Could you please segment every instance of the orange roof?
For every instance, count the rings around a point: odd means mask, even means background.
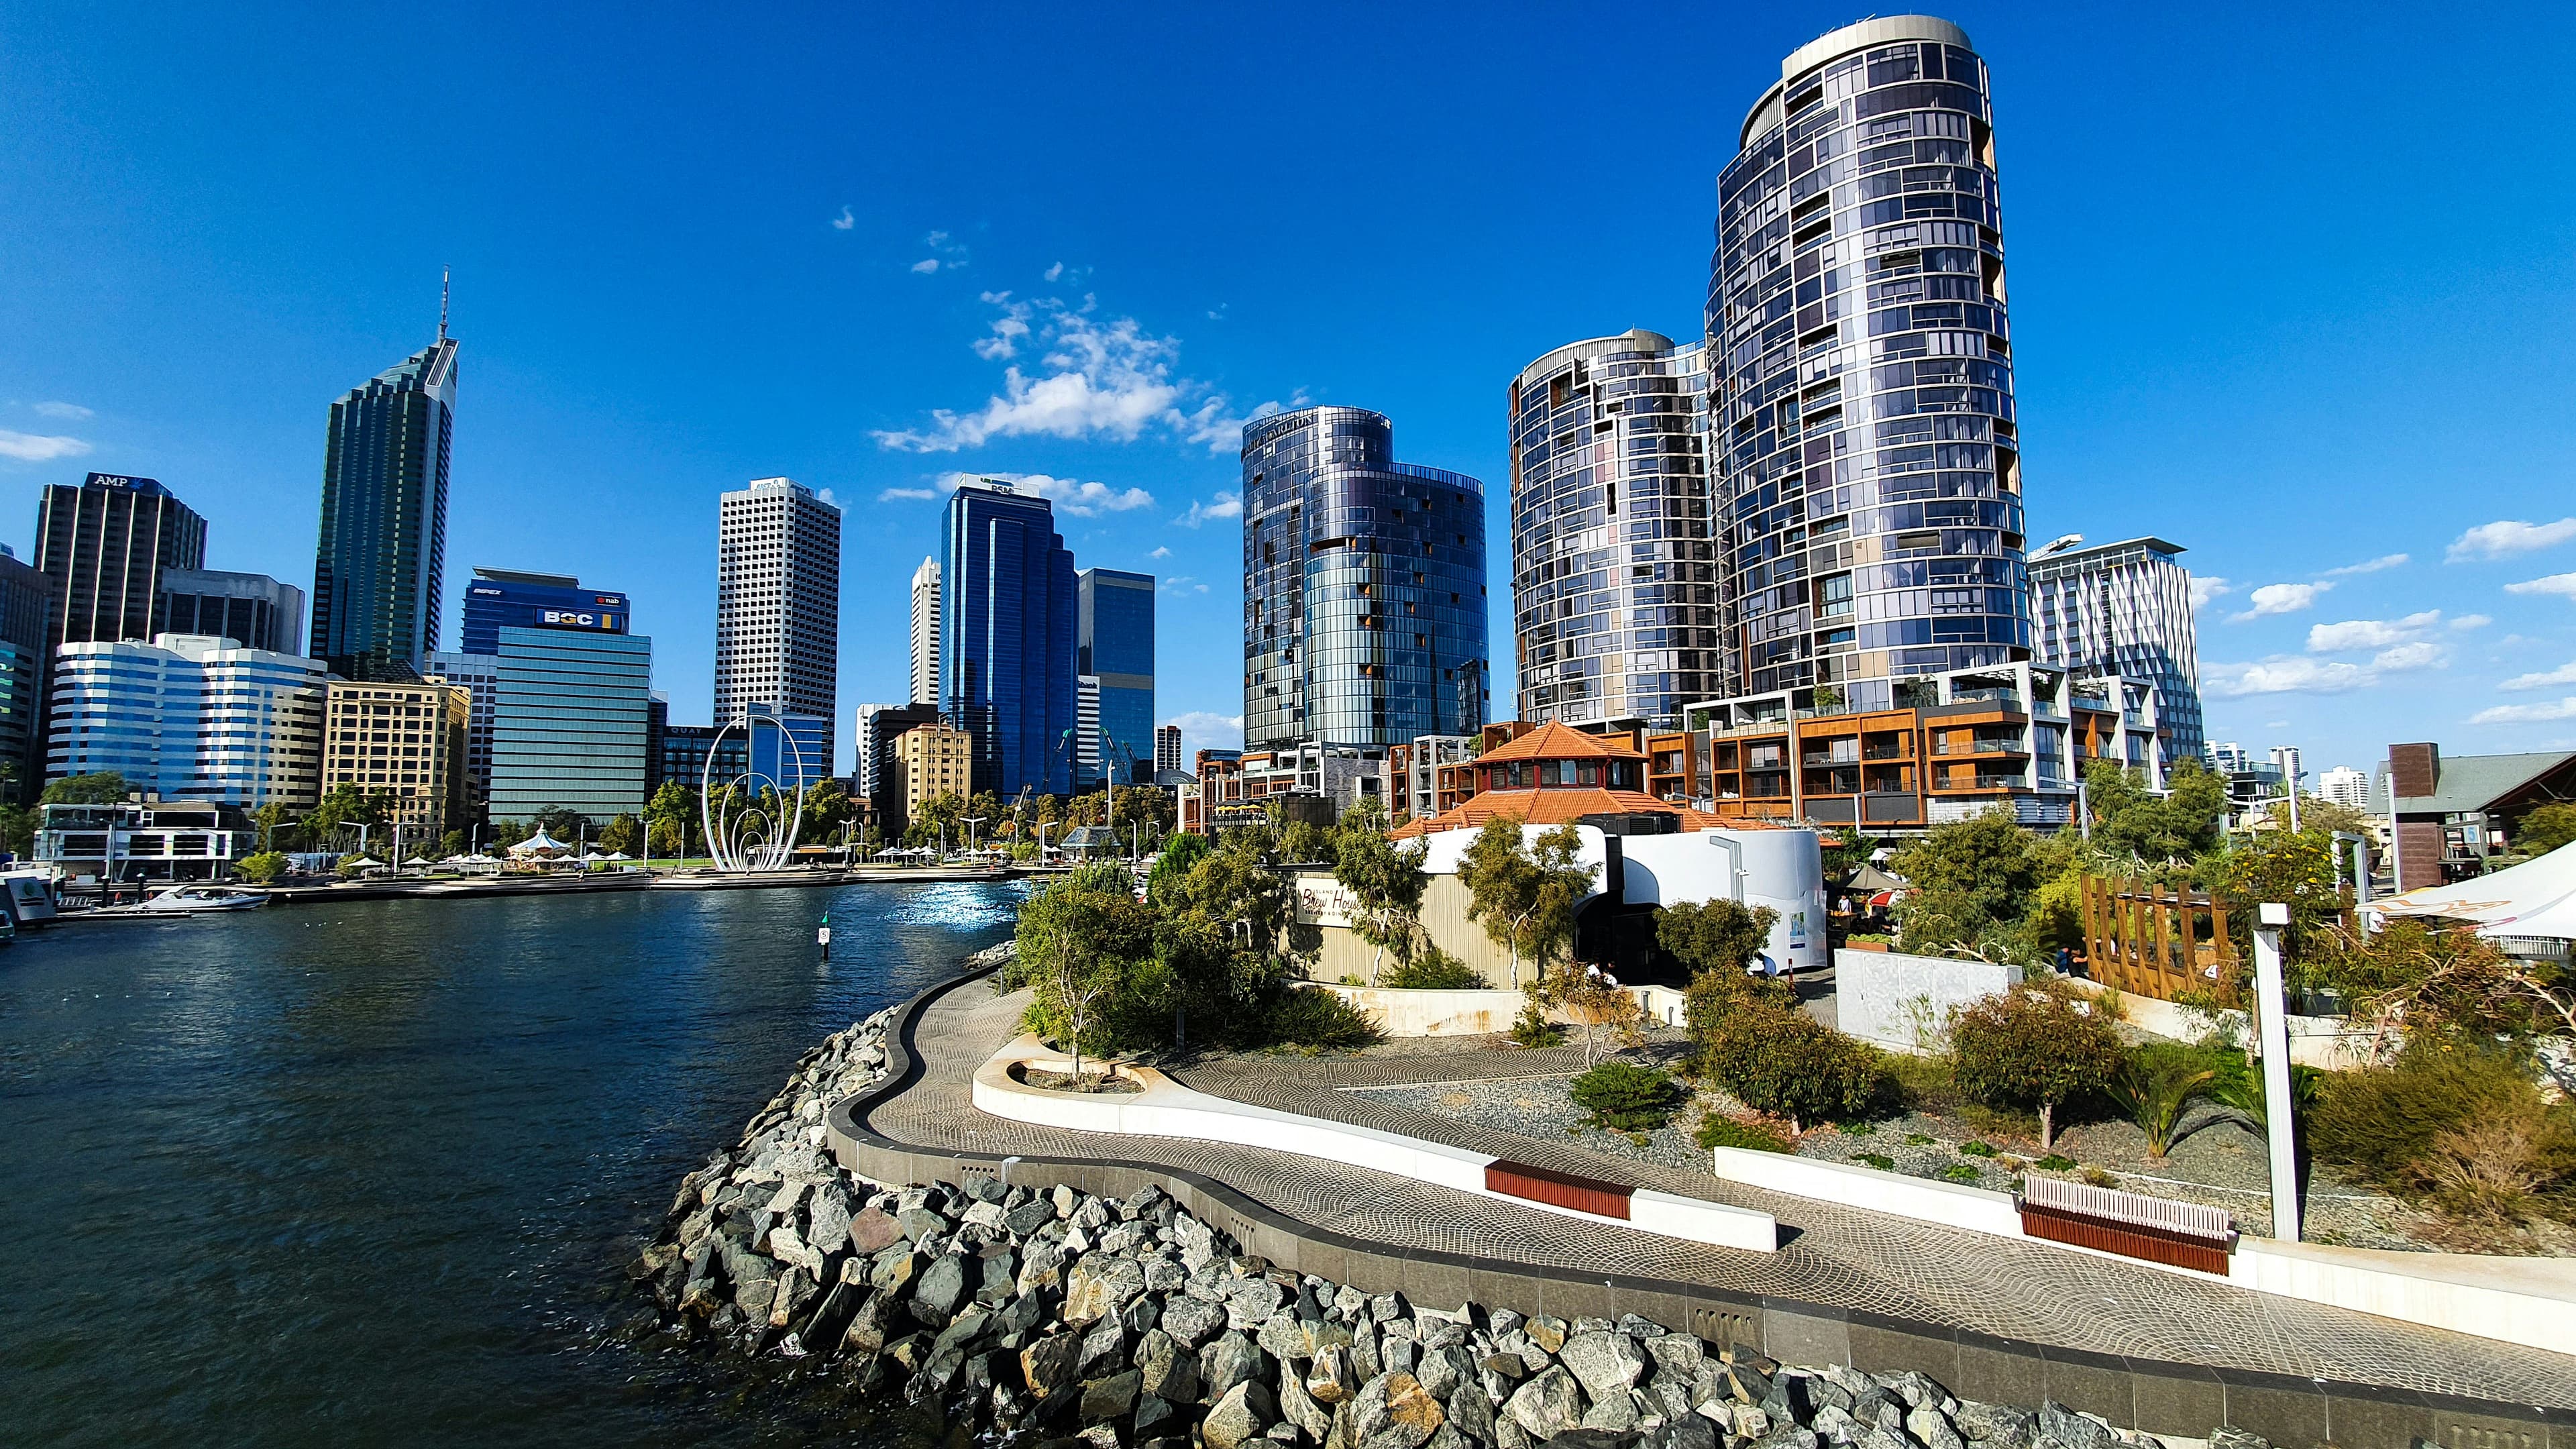
[[[1776,828],[1764,822],[1729,820],[1634,791],[1581,787],[1490,791],[1473,796],[1430,819],[1412,821],[1390,833],[1399,840],[1450,829],[1478,828],[1497,817],[1515,817],[1525,824],[1555,826],[1595,815],[1666,814],[1679,816],[1681,830],[1694,831],[1708,828],[1761,829]]]
[[[1592,759],[1645,759],[1643,755],[1624,743],[1577,731],[1551,720],[1532,731],[1483,754],[1469,763],[1484,763],[1526,760]]]

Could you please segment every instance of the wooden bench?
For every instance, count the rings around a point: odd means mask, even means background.
[[[1500,1159],[1486,1165],[1485,1186],[1492,1192],[1557,1207],[1620,1220],[1630,1220],[1634,1187]]]
[[[2226,1274],[2235,1236],[2231,1217],[2227,1210],[2059,1180],[2034,1177],[2026,1179],[2020,1205],[2022,1229],[2029,1236],[2222,1275]]]

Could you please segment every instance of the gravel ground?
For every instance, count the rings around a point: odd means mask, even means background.
[[[1570,1102],[1570,1075],[1450,1083],[1345,1089],[1394,1106],[1435,1113],[1531,1137],[1572,1142],[1587,1149],[1685,1169],[1703,1168],[1708,1160],[1688,1134],[1697,1117],[1687,1109],[1676,1116],[1674,1124],[1642,1135],[1642,1144],[1631,1135],[1582,1125],[1583,1113]]]

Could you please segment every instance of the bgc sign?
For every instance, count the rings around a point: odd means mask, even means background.
[[[553,609],[540,609],[537,613],[537,622],[546,627],[598,630],[614,632],[618,629],[617,615],[604,611]]]

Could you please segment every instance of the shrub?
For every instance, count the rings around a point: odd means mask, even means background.
[[[1569,1089],[1574,1104],[1587,1112],[1593,1125],[1629,1132],[1651,1130],[1666,1125],[1672,1117],[1679,1091],[1669,1074],[1655,1068],[1623,1062],[1604,1062],[1574,1078]]]
[[[1766,1124],[1756,1121],[1748,1121],[1713,1112],[1704,1117],[1694,1133],[1695,1142],[1703,1149],[1722,1147],[1781,1153],[1792,1152],[1792,1145],[1785,1136]]]
[[[2040,1145],[2044,1150],[2053,1143],[2056,1107],[2104,1086],[2122,1062],[2122,1049],[2116,1034],[2100,1016],[2083,1012],[2065,990],[2041,988],[2009,991],[1990,996],[1957,1013],[1952,1026],[1954,1080],[1968,1097],[1989,1105],[2036,1108],[2040,1117]]]
[[[1997,1150],[1990,1144],[1980,1141],[1970,1141],[1960,1145],[1958,1149],[1962,1154],[1986,1158],[1993,1158],[1997,1156]]]
[[[1484,978],[1464,962],[1435,946],[1429,946],[1414,960],[1400,963],[1384,972],[1380,979],[1382,985],[1390,988],[1436,990],[1476,989],[1485,986]]]
[[[254,883],[267,884],[278,878],[287,869],[288,861],[284,854],[273,851],[264,851],[244,857],[236,863],[236,869],[241,876]]]
[[[1874,1153],[1863,1153],[1855,1159],[1879,1171],[1893,1171],[1895,1166],[1894,1159],[1886,1154]]]
[[[1542,1007],[1535,1001],[1526,1001],[1508,1033],[1517,1044],[1530,1048],[1552,1047],[1561,1043],[1565,1033],[1563,1027],[1548,1020]]]
[[[2225,1065],[2214,1052],[2176,1042],[2154,1041],[2133,1049],[2104,1089],[2144,1133],[2150,1157],[2163,1159],[2179,1136],[2181,1121],[2192,1102],[2215,1091],[2225,1073]]]
[[[1733,1011],[1720,1021],[1701,1057],[1706,1072],[1753,1110],[1788,1119],[1794,1132],[1804,1122],[1833,1120],[1867,1112],[1879,1098],[1881,1071],[1875,1051],[1799,1012],[1755,1009]]]
[[[1740,970],[1709,969],[1695,973],[1685,991],[1685,1027],[1695,1047],[1704,1052],[1722,1023],[1732,1015],[1747,1010],[1795,1011],[1797,1001],[1794,987],[1772,978],[1747,974]]]
[[[2040,1169],[2048,1171],[2069,1171],[2077,1165],[2074,1159],[2055,1153],[2050,1153],[2038,1159],[2034,1165]]]
[[[1270,1006],[1265,1018],[1266,1035],[1272,1044],[1301,1046],[1318,1049],[1351,1049],[1371,1045],[1383,1040],[1383,1032],[1366,1013],[1334,992],[1308,988],[1289,988],[1279,993]]]
[[[1941,1178],[1955,1183],[1973,1185],[1982,1180],[1982,1174],[1979,1168],[1973,1164],[1961,1162],[1947,1165],[1938,1173]]]
[[[2576,1192],[2576,1101],[2546,1102],[2521,1057],[2505,1050],[2428,1035],[2416,1038],[2390,1066],[2324,1074],[2319,1102],[2307,1116],[2309,1149],[2320,1159],[2348,1165],[2384,1187],[2427,1194],[2443,1210],[2475,1221],[2518,1221],[2543,1206],[2565,1211]]]
[[[1692,971],[1729,971],[1738,975],[1765,950],[1779,917],[1775,907],[1748,907],[1737,901],[1721,898],[1702,903],[1683,903],[1658,908],[1655,913],[1657,943]]]

